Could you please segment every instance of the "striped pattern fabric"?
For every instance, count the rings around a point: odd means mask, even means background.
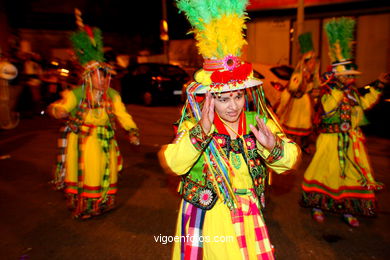
[[[205,59],[203,65],[203,69],[207,71],[211,71],[222,70],[224,69],[224,61],[223,59],[219,60],[209,59]]]
[[[351,130],[349,133],[350,137],[352,140],[354,159],[354,165],[357,170],[361,173],[362,184],[366,186],[369,186],[369,189],[380,190],[383,188],[383,184],[379,182],[376,182],[372,174],[372,172],[369,165],[364,165],[361,160],[361,156],[360,151],[362,149],[361,144],[363,144],[365,140],[364,136],[361,130],[359,129],[355,129],[357,130]]]
[[[370,189],[379,190],[383,188],[383,184],[375,181],[370,169],[369,165],[365,165],[361,161],[360,156],[361,158],[360,150],[362,149],[361,145],[364,141],[364,136],[360,129],[354,129],[344,133],[338,133],[338,152],[342,178],[346,177],[345,171],[346,165],[347,160],[356,170],[359,175],[359,182],[365,187],[369,185]],[[353,151],[353,156],[348,156],[348,149],[351,144]]]
[[[282,126],[284,130],[285,133],[288,134],[300,136],[307,136],[311,134],[312,132],[312,128],[297,128],[289,126],[286,124],[282,124]]]
[[[246,233],[244,223],[244,216],[252,216],[254,224],[255,232],[255,240],[256,242],[255,247],[257,259],[262,259],[266,260],[270,259],[274,259],[273,250],[272,246],[270,242],[267,229],[262,216],[257,205],[256,197],[255,193],[253,189],[241,189],[235,191],[238,203],[238,208],[231,211],[231,216],[239,246],[242,254],[242,259],[249,259],[249,254],[247,246],[247,242],[245,234]]]
[[[338,150],[339,160],[341,171],[341,177],[344,178],[345,178],[345,171],[347,154],[349,143],[349,138],[347,134],[345,133],[338,133]]]
[[[78,194],[83,197],[88,198],[93,198],[98,199],[102,197],[102,187],[100,186],[94,186],[82,185],[82,192],[79,194],[78,192],[78,183],[74,182],[65,182],[66,187],[64,191],[68,194]],[[113,195],[117,193],[118,188],[117,183],[112,183],[111,185],[110,183],[107,193],[107,195]]]
[[[109,167],[110,163],[110,158],[109,154],[110,142],[114,136],[114,132],[112,128],[110,126],[104,127],[98,126],[97,129],[97,136],[101,144],[102,149],[106,157],[106,161],[102,182],[102,194],[101,198],[102,202],[105,202],[107,198],[107,194],[110,183],[110,171]]]
[[[375,197],[374,192],[362,186],[341,186],[337,189],[333,189],[315,180],[308,180],[304,179],[302,185],[302,190],[308,193],[310,192],[321,193],[329,196],[335,200],[340,200],[350,198],[373,199],[374,201]]]
[[[103,175],[101,189],[102,193],[100,198],[101,202],[105,202],[107,193],[110,185],[110,171],[109,167],[110,163],[110,158],[109,153],[111,140],[114,138],[114,133],[113,129],[109,126],[90,126],[84,124],[78,136],[78,142],[79,140],[78,149],[78,192],[79,194],[83,193],[84,163],[84,147],[86,139],[92,132],[94,128],[96,128],[98,140],[100,141],[102,149],[104,153],[106,158],[106,162]]]
[[[269,163],[273,163],[279,160],[284,157],[283,141],[279,136],[275,135],[275,145],[266,160]]]
[[[196,207],[189,203],[183,200],[182,219],[182,228],[181,226],[182,233],[182,237],[188,238],[186,237],[192,238],[181,242],[181,260],[201,260],[203,257],[203,244],[199,238],[202,236],[202,232],[205,215],[206,211]],[[186,233],[186,227],[189,221],[188,233]]]
[[[110,185],[110,156],[109,154],[111,141],[114,140],[114,132],[110,125],[106,126],[97,126],[84,124],[79,128],[77,150],[78,160],[77,183],[73,183],[67,182],[66,185],[65,191],[68,197],[70,207],[74,209],[73,215],[77,218],[92,214],[96,215],[112,207],[114,203],[114,198],[112,197],[116,194],[117,188],[116,184]],[[96,130],[98,139],[101,145],[103,153],[105,154],[106,160],[101,186],[94,187],[90,187],[84,184],[85,170],[85,160],[84,156],[85,146],[87,139],[92,133],[95,128]],[[117,147],[116,154],[119,155],[119,150]],[[121,163],[120,159],[117,163]]]
[[[60,129],[60,136],[58,139],[58,149],[59,151],[57,157],[57,162],[53,180],[52,181],[53,185],[54,184],[55,188],[59,190],[64,188],[64,183],[66,170],[65,165],[66,157],[67,137],[68,133],[72,130],[67,126],[65,126]]]

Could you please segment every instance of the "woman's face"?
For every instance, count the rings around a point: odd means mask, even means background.
[[[337,77],[340,82],[346,87],[348,87],[354,85],[356,81],[356,77],[353,75],[341,75]]]
[[[103,70],[101,69],[97,69],[93,71],[91,75],[93,88],[99,90],[104,90],[108,88],[109,75]]]
[[[215,110],[222,119],[230,123],[234,123],[238,121],[245,104],[244,91],[242,90],[237,90],[237,91],[221,93],[220,95],[215,95],[214,98],[215,98],[214,107]]]
[[[309,73],[311,74],[314,73],[316,63],[316,59],[313,57],[307,60],[305,60],[304,65],[305,66],[304,69],[305,70]]]

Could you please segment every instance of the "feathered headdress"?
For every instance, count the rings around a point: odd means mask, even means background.
[[[246,28],[245,21],[247,18],[245,10],[248,0],[176,0],[178,9],[185,13],[188,20],[193,28],[191,32],[195,34],[198,49],[204,60],[203,68],[195,73],[195,82],[192,84],[198,84],[196,88],[190,88],[197,93],[214,92],[223,92],[246,88],[262,84],[260,80],[254,78],[251,64],[243,62],[239,58],[243,46],[247,43],[244,38],[243,30]]]
[[[360,74],[360,72],[355,70],[356,66],[352,61],[353,57],[352,52],[352,46],[354,39],[355,19],[343,17],[338,19],[333,18],[332,20],[326,23],[324,27],[327,34],[329,46],[329,56],[331,60],[332,64],[332,69],[335,73],[337,75]]]
[[[104,60],[103,44],[102,33],[100,29],[96,28],[92,28],[84,24],[81,17],[81,13],[79,9],[75,9],[76,23],[78,27],[78,31],[72,33],[70,38],[73,47],[80,63],[87,70],[95,69],[97,67],[105,67]]]
[[[312,34],[309,32],[301,34],[298,36],[298,40],[300,47],[300,53],[303,54],[307,53],[311,51],[314,51],[312,39]]]
[[[316,54],[314,51],[311,32],[307,32],[299,35],[298,40],[300,48],[301,57],[296,66],[289,82],[288,87],[290,91],[301,91],[302,87],[307,89],[304,91],[309,91],[312,87],[316,87],[320,85],[319,70],[319,63],[316,61],[314,68],[315,69],[309,73],[313,76],[313,84],[302,84],[304,77],[304,72],[306,75],[307,71],[306,62],[311,59],[316,59]],[[283,113],[282,110],[286,107],[280,106],[277,113]]]
[[[103,47],[102,33],[100,29],[96,28],[92,28],[83,23],[80,10],[76,9],[75,10],[76,23],[78,27],[78,31],[74,32],[70,37],[73,47],[81,65],[84,67],[83,78],[83,83],[82,87],[85,91],[86,95],[85,97],[88,102],[95,102],[92,97],[92,89],[97,88],[101,90],[107,90],[111,83],[111,76],[114,72],[113,68],[109,64],[105,63]],[[98,84],[93,85],[93,73],[96,73],[99,80]],[[105,91],[102,97],[103,101],[107,99],[107,93]]]

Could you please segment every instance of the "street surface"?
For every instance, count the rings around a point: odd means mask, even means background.
[[[50,184],[55,163],[57,150],[56,143],[61,122],[45,116],[23,119],[16,129],[0,131],[0,201],[0,259],[84,259],[88,260],[113,259],[170,259],[171,243],[164,244],[154,241],[160,236],[174,235],[176,217],[180,200],[176,192],[179,178],[165,174],[160,167],[156,154],[162,144],[169,143],[172,139],[173,129],[171,124],[179,118],[180,107],[148,107],[129,105],[128,110],[141,130],[141,146],[137,148],[131,147],[125,138],[125,131],[118,131],[118,140],[124,160],[124,167],[119,180],[119,193],[117,199],[117,207],[114,211],[87,221],[72,220],[61,192],[53,190]],[[351,228],[341,221],[340,216],[328,215],[323,224],[318,224],[312,220],[308,209],[299,207],[300,185],[304,171],[312,156],[304,154],[299,170],[289,175],[277,176],[273,175],[273,183],[267,195],[267,206],[264,213],[272,242],[275,246],[277,259],[390,259],[390,167],[390,139],[369,136],[366,143],[377,180],[383,182],[387,187],[378,196],[380,211],[378,218],[360,218],[360,228]]]

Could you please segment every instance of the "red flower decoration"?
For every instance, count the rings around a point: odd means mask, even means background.
[[[215,136],[214,139],[215,137],[216,141],[220,147],[225,147],[226,145],[226,141],[223,137]]]
[[[247,78],[250,74],[252,70],[252,65],[249,63],[245,63],[230,71],[214,71],[211,76],[211,80],[215,83],[221,83],[226,84],[231,81],[242,81],[247,79]]]
[[[236,80],[242,80],[240,81],[247,79],[247,78],[250,74],[252,70],[252,65],[249,63],[245,63],[233,70],[234,78]]]
[[[255,143],[251,138],[246,138],[245,141],[246,145],[248,149],[254,149],[256,144]]]
[[[213,83],[222,83],[226,84],[227,83],[233,79],[232,76],[232,72],[228,71],[214,71],[211,76],[211,81],[212,79]]]

